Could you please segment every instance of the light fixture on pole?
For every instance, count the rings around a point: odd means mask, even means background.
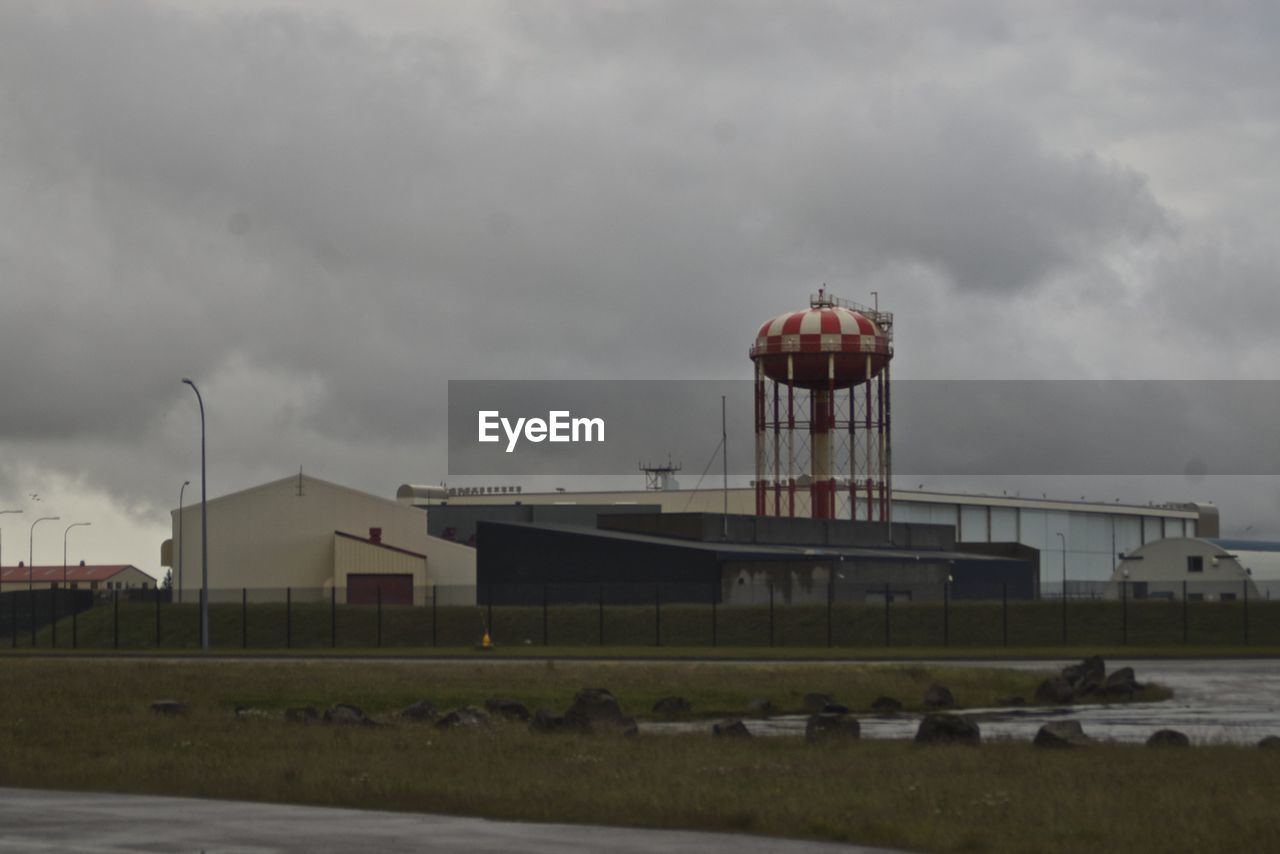
[[[209,645],[207,547],[208,543],[207,530],[207,491],[205,440],[205,417],[202,396],[193,381],[183,377],[182,382],[192,388],[198,399],[201,421],[201,536],[202,556],[201,608],[201,646],[203,651],[208,652]]]
[[[73,528],[92,525],[90,522],[79,522],[70,524],[64,531],[63,580],[63,587],[66,588],[67,584],[67,538],[70,530]]]
[[[34,529],[41,521],[52,521],[61,519],[57,516],[47,516],[36,519],[32,524],[30,529],[29,540],[28,583],[28,587],[29,591],[33,589],[32,585],[34,574],[34,551],[33,547],[34,539]]]
[[[177,587],[178,597],[178,601],[182,603],[183,559],[183,494],[186,486],[190,484],[190,480],[185,480],[180,489],[180,494],[178,514],[179,515],[178,534],[178,571]]]
[[[19,514],[24,511],[20,509],[12,509],[10,510],[0,510],[0,515],[7,514]],[[3,570],[2,548],[0,548],[0,570]],[[2,547],[2,529],[0,529],[0,547]],[[0,580],[0,585],[2,585],[2,580]]]

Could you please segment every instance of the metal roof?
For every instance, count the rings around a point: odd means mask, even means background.
[[[131,569],[138,570],[134,565],[59,565],[55,566],[37,566],[30,568],[25,566],[0,568],[0,582],[13,583],[33,581],[38,582],[60,582],[64,579],[69,582],[94,581],[106,580],[124,571]]]

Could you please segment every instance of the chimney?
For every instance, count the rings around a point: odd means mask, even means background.
[[[82,558],[79,563],[79,566],[83,567],[85,566],[85,562]]]
[[[372,543],[379,544],[382,542],[382,527],[369,527],[369,539]]]

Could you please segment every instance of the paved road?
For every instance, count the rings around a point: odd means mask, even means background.
[[[495,821],[447,816],[162,797],[0,788],[0,852],[91,854],[153,854],[157,852],[203,852],[207,854],[276,854],[280,852],[328,853],[374,851],[384,854],[419,852],[473,854],[567,854],[606,851],[618,854],[672,854],[676,852],[724,852],[728,854],[874,854],[882,849],[725,834]]]

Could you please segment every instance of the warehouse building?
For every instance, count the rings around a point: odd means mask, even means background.
[[[42,590],[61,589],[101,591],[154,589],[157,584],[156,579],[132,565],[87,565],[82,562],[77,565],[36,566],[30,569],[21,563],[16,567],[0,567],[0,593],[28,589]]]
[[[1280,543],[1232,539],[1177,537],[1149,543],[1123,555],[1106,590],[1109,598],[1159,599],[1180,600],[1185,596],[1189,601],[1228,601],[1246,598],[1280,598]],[[1122,593],[1119,585],[1123,582],[1126,588]]]
[[[239,598],[244,591],[258,601],[314,596],[328,599],[332,588],[339,602],[423,603],[434,585],[473,585],[475,574],[474,549],[428,535],[423,510],[300,473],[207,501],[209,587],[212,597]],[[196,502],[171,512],[173,536],[161,546],[161,564],[172,569],[175,600],[198,601],[201,579],[201,506]]]

